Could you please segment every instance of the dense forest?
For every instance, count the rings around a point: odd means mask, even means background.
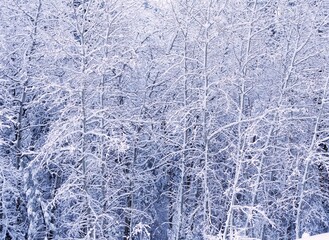
[[[225,240],[230,239],[287,240],[298,239],[306,232],[312,235],[329,231],[329,2],[324,0],[57,0],[0,0],[0,239],[11,240],[93,239],[114,240]]]

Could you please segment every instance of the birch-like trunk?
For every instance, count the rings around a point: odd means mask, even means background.
[[[251,48],[252,35],[253,29],[253,23],[256,11],[257,1],[255,1],[253,5],[252,14],[248,30],[247,42],[245,52],[245,58],[241,64],[240,69],[242,77],[242,81],[240,87],[241,91],[239,97],[239,110],[237,123],[238,137],[236,157],[236,163],[235,174],[233,183],[232,188],[232,192],[229,204],[229,208],[227,214],[223,235],[223,239],[226,239],[229,235],[229,239],[234,239],[234,231],[233,233],[234,223],[233,218],[235,207],[235,203],[239,180],[241,174],[242,168],[243,157],[244,155],[243,151],[245,143],[244,138],[245,133],[242,128],[242,121],[244,117],[245,99],[247,90],[246,89],[246,79],[248,72],[248,65]]]
[[[323,114],[324,106],[326,103],[325,98],[326,100],[327,96],[329,77],[328,76],[323,90],[323,96],[317,117],[314,126],[312,139],[310,145],[308,149],[308,153],[305,160],[305,164],[304,173],[303,173],[301,182],[298,183],[298,198],[296,214],[296,227],[295,229],[296,239],[300,239],[302,234],[301,230],[302,224],[302,213],[304,204],[305,190],[304,190],[308,179],[309,169],[313,158],[314,152],[317,146],[316,144],[319,128]]]

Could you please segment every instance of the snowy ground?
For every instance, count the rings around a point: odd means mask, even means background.
[[[299,240],[329,240],[329,233],[323,233],[325,234],[313,235],[315,236],[310,236],[307,234],[303,234],[303,237]]]

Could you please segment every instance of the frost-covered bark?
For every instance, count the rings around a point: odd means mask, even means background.
[[[3,229],[2,236],[15,239],[33,238],[37,236],[41,237],[43,233],[44,223],[42,212],[35,189],[30,180],[30,172],[27,166],[34,157],[39,147],[43,144],[48,122],[47,101],[42,100],[45,96],[43,71],[41,65],[45,63],[42,42],[40,35],[40,29],[42,25],[42,1],[22,2],[9,2],[3,1],[1,5],[2,10],[1,17],[3,39],[2,43],[1,82],[1,96],[5,119],[4,126],[1,136],[5,140],[1,152],[3,158],[1,162],[2,176],[2,222]]]

